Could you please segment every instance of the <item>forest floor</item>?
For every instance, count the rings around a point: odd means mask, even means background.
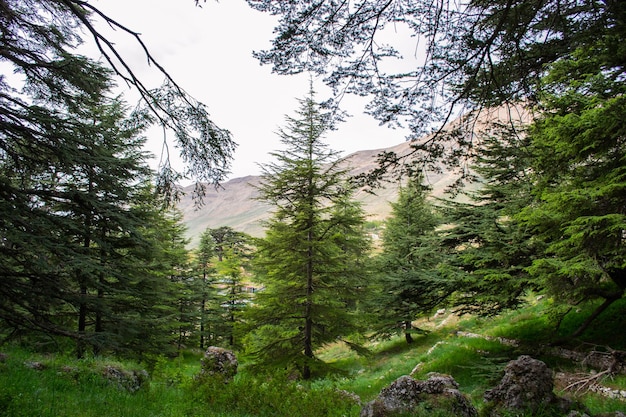
[[[239,374],[227,385],[199,385],[194,376],[199,372],[201,352],[188,350],[176,358],[154,357],[140,363],[108,357],[97,357],[76,361],[68,355],[40,352],[14,344],[0,345],[0,415],[8,417],[57,416],[217,417],[282,416],[288,417],[343,416],[358,417],[363,404],[375,398],[381,389],[403,375],[411,375],[417,379],[426,379],[430,371],[451,375],[479,411],[484,407],[483,394],[498,384],[507,363],[523,354],[528,354],[545,362],[555,374],[555,394],[583,403],[593,415],[617,411],[626,412],[626,400],[618,397],[626,392],[626,374],[608,371],[605,365],[592,366],[591,356],[608,357],[613,351],[626,351],[626,300],[617,303],[598,318],[598,322],[579,338],[557,346],[550,345],[552,340],[561,339],[585,319],[592,305],[567,315],[556,331],[549,301],[532,301],[525,308],[496,317],[484,318],[467,316],[459,317],[446,311],[415,323],[427,332],[415,336],[413,343],[407,344],[402,336],[366,344],[370,354],[359,355],[342,342],[333,343],[316,353],[327,365],[310,381],[293,381],[284,372],[256,375],[242,356]],[[137,376],[137,386],[114,383],[102,376],[124,374]],[[143,370],[149,371],[149,377],[142,379]]]

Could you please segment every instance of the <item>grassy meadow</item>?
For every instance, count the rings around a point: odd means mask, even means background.
[[[11,417],[25,416],[74,417],[103,416],[148,417],[164,416],[233,417],[256,416],[358,416],[362,407],[353,394],[359,397],[362,403],[372,400],[380,390],[400,376],[412,373],[416,379],[426,378],[429,371],[452,375],[480,412],[484,405],[482,397],[486,390],[494,387],[499,381],[506,363],[522,354],[528,354],[544,361],[555,371],[575,374],[585,371],[579,366],[558,358],[535,355],[535,347],[555,338],[555,328],[548,312],[548,301],[542,301],[523,309],[495,318],[459,317],[448,315],[421,321],[419,327],[429,330],[427,334],[416,337],[410,346],[401,337],[368,343],[369,355],[360,356],[341,343],[328,346],[317,354],[328,366],[312,381],[295,381],[283,373],[253,374],[244,358],[240,358],[240,371],[230,384],[209,380],[201,383],[194,378],[200,367],[200,352],[187,352],[174,359],[155,357],[142,362],[128,362],[106,357],[96,357],[78,361],[66,355],[35,353],[16,344],[0,345],[0,416]],[[597,348],[604,346],[624,350],[626,346],[626,336],[623,330],[623,319],[626,315],[626,304],[622,300],[602,315],[597,324],[572,346],[593,345]],[[608,399],[587,391],[565,391],[557,384],[555,391],[558,395],[572,397],[583,403],[593,414],[626,410],[626,402]],[[151,375],[147,382],[133,393],[102,377],[104,369],[111,366],[129,371],[144,369]],[[582,309],[561,322],[559,333],[564,335],[574,330],[588,311]],[[602,385],[626,391],[626,374],[601,380]],[[516,339],[520,345],[499,342],[497,338]],[[434,411],[423,415],[438,416]]]

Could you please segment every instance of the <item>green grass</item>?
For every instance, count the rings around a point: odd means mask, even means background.
[[[185,415],[183,410],[185,393],[182,389],[156,384],[145,387],[134,393],[130,393],[105,379],[102,375],[102,369],[106,364],[127,369],[135,368],[132,364],[122,364],[116,361],[102,361],[96,360],[74,361],[67,358],[33,357],[18,349],[9,350],[7,361],[0,366],[0,415],[9,417],[16,416],[130,416]],[[32,369],[24,365],[26,361],[43,363],[44,370]]]
[[[495,318],[468,318],[450,321],[445,327],[441,319],[419,323],[420,327],[430,330],[428,334],[415,337],[414,343],[408,344],[400,337],[371,344],[369,356],[359,356],[342,343],[331,344],[319,352],[319,358],[328,363],[328,374],[309,382],[291,381],[286,374],[279,372],[254,376],[244,362],[236,378],[226,385],[216,381],[199,382],[193,377],[199,372],[200,352],[188,352],[175,359],[155,357],[142,364],[122,361],[112,358],[91,358],[79,361],[63,355],[35,354],[17,346],[2,346],[0,350],[8,356],[0,365],[0,415],[8,417],[53,416],[138,416],[190,417],[303,416],[358,416],[361,408],[346,392],[357,394],[364,403],[374,399],[381,389],[399,377],[414,372],[414,378],[425,379],[431,371],[451,375],[478,409],[484,409],[483,393],[498,383],[507,362],[527,352],[528,347],[561,336],[580,325],[594,305],[582,306],[580,311],[572,312],[562,321],[560,333],[555,334],[554,322],[548,313],[550,305],[549,300],[535,301],[527,308]],[[626,302],[620,302],[604,313],[600,322],[575,342],[581,345],[592,342],[609,345],[614,349],[625,350],[623,324]],[[126,370],[147,369],[150,373],[149,382],[133,394],[106,380],[102,375],[108,364]],[[607,399],[591,392],[574,396],[595,414],[626,410],[626,402]],[[495,340],[458,336],[459,331],[521,340],[523,344],[519,347],[502,344]],[[540,357],[555,371],[581,371],[565,361]],[[617,389],[626,389],[626,375],[603,380],[604,385]],[[37,361],[45,365],[43,370],[30,369],[24,363]]]

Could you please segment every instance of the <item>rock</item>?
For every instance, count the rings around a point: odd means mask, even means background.
[[[218,347],[212,346],[207,348],[203,358],[201,360],[201,367],[199,377],[200,379],[215,376],[219,376],[223,378],[225,383],[233,379],[237,372],[238,364],[237,358],[232,351]]]
[[[499,403],[508,409],[515,409],[519,410],[529,408],[536,412],[542,405],[546,405],[552,403],[556,397],[553,392],[554,384],[552,372],[545,363],[526,355],[522,355],[516,360],[509,362],[505,369],[505,374],[499,385],[493,389],[486,392],[483,398],[487,401]]]
[[[445,412],[458,417],[474,417],[478,415],[476,410],[471,403],[458,389],[458,385],[452,377],[439,374],[429,374],[429,380],[416,380],[409,376],[402,376],[387,387],[383,388],[376,399],[366,404],[361,411],[360,417],[383,417],[413,413],[417,415],[428,415],[428,410],[433,410],[438,413]]]
[[[46,365],[41,362],[35,361],[27,361],[23,364],[28,368],[40,371],[44,370],[48,367]]]
[[[119,387],[117,388],[123,389],[129,392],[133,393],[137,391],[148,381],[149,377],[148,372],[144,370],[132,371],[125,370],[111,365],[108,365],[104,367],[102,372],[105,379]]]
[[[535,413],[549,408],[562,412],[565,416],[572,408],[579,406],[566,399],[558,397],[553,392],[554,384],[553,373],[544,362],[523,354],[516,360],[509,362],[505,368],[505,374],[498,386],[485,392],[484,399],[489,403],[487,409],[491,409],[490,416],[500,416],[499,410],[530,412]]]
[[[335,391],[343,398],[344,398],[355,403],[356,404],[361,405],[361,398],[356,394],[352,392],[344,390],[336,389]]]

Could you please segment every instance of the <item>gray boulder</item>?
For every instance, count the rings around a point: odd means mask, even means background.
[[[201,367],[199,377],[201,379],[209,377],[219,377],[223,378],[224,382],[228,382],[232,380],[237,373],[238,363],[236,356],[232,351],[218,347],[212,346],[207,348],[203,358],[201,360]]]
[[[437,413],[446,412],[457,417],[474,417],[478,415],[476,410],[471,403],[458,389],[458,383],[450,376],[432,373],[428,380],[416,380],[409,376],[402,376],[383,389],[376,399],[366,404],[361,411],[360,417],[383,417],[409,414],[413,413],[417,415],[427,415],[430,409]]]
[[[551,403],[555,400],[555,396],[553,392],[554,384],[553,376],[552,372],[545,363],[526,355],[522,355],[516,360],[509,362],[506,367],[504,376],[498,386],[488,391],[484,395],[484,399],[489,402],[494,402],[502,405],[508,409],[515,409],[519,410],[528,408],[535,412],[541,407]]]
[[[490,416],[499,416],[501,411],[514,412],[520,411],[534,413],[549,409],[558,414],[566,416],[581,406],[567,399],[556,396],[553,391],[554,387],[554,380],[552,372],[545,363],[526,355],[522,355],[517,359],[509,362],[505,368],[505,373],[498,386],[485,392],[484,396]]]
[[[102,373],[104,378],[119,388],[127,391],[133,393],[142,388],[145,384],[149,382],[149,376],[147,371],[143,370],[126,370],[116,366],[108,365],[103,368]]]

